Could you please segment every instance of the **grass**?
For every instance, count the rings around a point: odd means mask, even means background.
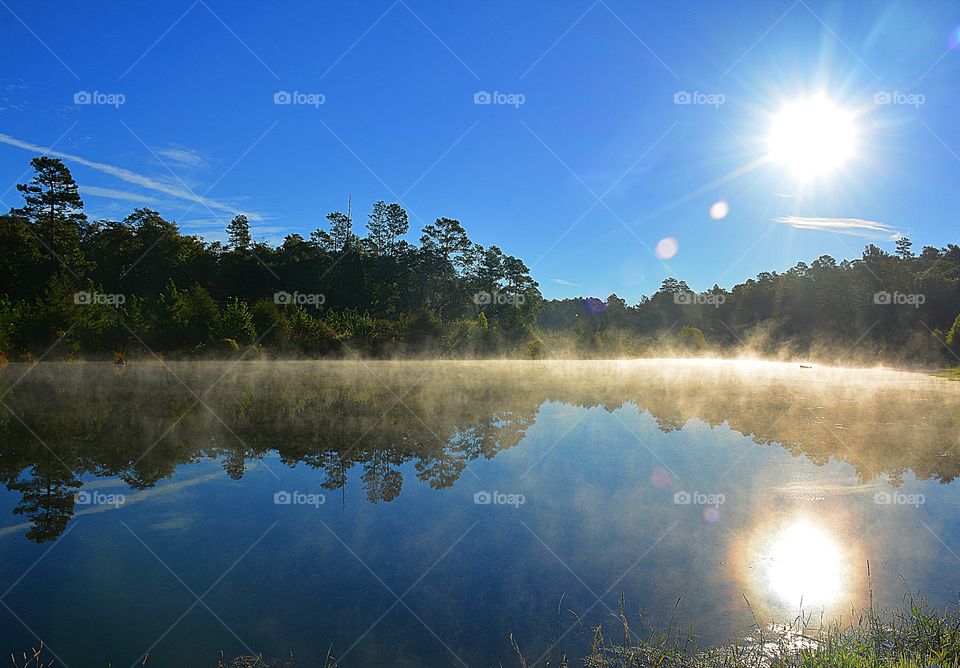
[[[960,380],[960,367],[955,367],[957,368],[942,370],[933,374],[936,376],[953,380]]]
[[[907,594],[902,609],[877,615],[871,608],[860,613],[852,624],[826,623],[801,614],[787,625],[761,624],[755,615],[752,635],[735,643],[713,648],[700,648],[692,630],[658,629],[648,625],[641,614],[636,626],[629,624],[622,597],[616,627],[609,632],[601,626],[594,627],[592,647],[587,657],[574,661],[551,648],[543,657],[545,668],[570,668],[574,665],[598,668],[960,668],[960,611],[957,606],[941,609],[933,608],[923,595]],[[265,659],[261,656],[246,656],[228,660],[222,655],[215,668],[293,668],[297,665],[292,657],[285,659]],[[43,658],[43,643],[39,648],[23,654],[21,659],[11,655],[14,668],[46,668],[55,666],[54,662]],[[517,656],[519,668],[532,668],[511,635],[510,639]],[[322,668],[338,668],[337,660],[328,652]],[[141,665],[148,665],[148,656]]]
[[[262,655],[238,657],[228,662],[221,651],[221,656],[218,662],[217,668],[294,668],[296,663],[292,655],[286,659],[264,659]],[[323,668],[333,668],[334,664],[330,662],[329,654]]]
[[[877,614],[871,609],[861,612],[855,622],[843,625],[838,622],[828,623],[800,615],[787,625],[764,625],[754,618],[753,636],[729,645],[707,649],[700,649],[692,632],[647,630],[637,633],[629,624],[621,601],[620,617],[615,641],[600,627],[594,628],[593,648],[582,664],[589,668],[853,668],[955,668],[960,666],[960,611],[954,606],[950,609],[934,609],[922,595],[906,595],[902,610]],[[564,660],[558,666],[568,665]]]
[[[39,647],[32,649],[29,653],[24,652],[20,660],[15,654],[11,654],[12,665],[16,668],[37,668],[53,666],[53,660],[51,659],[48,661],[43,658],[44,646],[42,640]]]

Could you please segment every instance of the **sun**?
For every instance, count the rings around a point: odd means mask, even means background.
[[[768,138],[770,159],[787,167],[802,181],[831,174],[848,162],[854,156],[857,146],[857,132],[854,114],[836,105],[823,95],[817,95],[812,97],[797,99],[785,104],[774,117]]]

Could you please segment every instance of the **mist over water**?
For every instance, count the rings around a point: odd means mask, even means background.
[[[867,602],[867,561],[877,603],[896,607],[907,585],[942,606],[955,598],[960,547],[960,505],[952,488],[960,468],[960,385],[920,375],[886,370],[804,368],[794,363],[657,359],[601,362],[257,362],[11,365],[0,372],[0,469],[6,489],[0,496],[0,584],[12,611],[0,613],[0,635],[15,647],[28,647],[39,634],[67,665],[132,664],[148,650],[157,665],[185,665],[254,650],[278,657],[292,651],[306,665],[317,665],[330,647],[345,665],[494,665],[511,662],[510,632],[532,662],[560,635],[562,651],[577,657],[588,650],[592,625],[611,622],[623,594],[630,615],[642,609],[652,623],[697,624],[694,632],[710,645],[744,635],[753,621],[743,597],[764,620],[791,619],[800,612],[842,619]]]

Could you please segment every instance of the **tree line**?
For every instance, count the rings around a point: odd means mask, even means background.
[[[889,253],[870,243],[859,258],[839,261],[825,254],[809,264],[801,262],[784,273],[764,272],[727,290],[716,285],[704,292],[694,292],[684,281],[668,277],[651,297],[645,296],[633,307],[614,293],[604,300],[595,298],[546,301],[538,320],[542,332],[573,340],[576,349],[602,357],[619,354],[636,355],[663,349],[665,344],[675,351],[746,351],[766,356],[796,357],[801,354],[825,359],[877,363],[919,363],[955,366],[960,362],[960,247],[952,243],[941,249],[927,246],[915,254],[910,239],[898,238],[895,253]]]
[[[0,262],[0,352],[38,356],[55,344],[68,355],[113,353],[119,358],[132,351],[163,354],[232,352],[249,345],[290,355],[338,354],[354,350],[369,354],[415,351],[476,354],[523,346],[532,338],[542,297],[525,263],[494,245],[485,247],[470,240],[460,221],[442,216],[423,228],[419,246],[404,240],[410,228],[407,212],[397,203],[375,202],[367,218],[364,237],[356,233],[351,214],[335,210],[308,236],[288,234],[279,246],[254,241],[248,217],[238,214],[226,227],[227,243],[204,241],[201,237],[181,233],[178,226],[151,209],[139,208],[122,220],[89,220],[70,170],[60,160],[42,156],[31,161],[36,174],[29,183],[17,185],[25,204],[0,217],[0,237],[4,250]]]
[[[225,244],[186,234],[156,211],[140,207],[122,220],[88,220],[75,180],[61,160],[42,156],[32,159],[33,178],[17,187],[25,202],[0,218],[0,359],[47,356],[219,355],[254,350],[288,356],[399,355],[612,357],[735,351],[745,348],[762,355],[848,357],[863,361],[956,364],[960,359],[960,246],[925,247],[915,254],[911,240],[900,237],[892,254],[870,243],[858,259],[838,261],[826,255],[782,273],[765,272],[732,288],[693,292],[683,280],[667,277],[653,295],[631,305],[617,295],[545,301],[524,262],[497,247],[473,243],[459,220],[442,217],[423,227],[418,246],[405,240],[411,227],[407,212],[398,203],[375,202],[366,218],[362,236],[356,232],[352,212],[332,211],[310,235],[290,234],[277,246],[254,240],[248,217],[237,214],[226,227]]]

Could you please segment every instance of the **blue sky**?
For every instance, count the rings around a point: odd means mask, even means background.
[[[90,2],[75,6],[45,1],[1,1],[0,26],[6,53],[0,72],[0,190],[4,209],[21,203],[12,183],[21,182],[36,147],[53,147],[73,170],[92,218],[122,218],[136,206],[156,208],[188,232],[216,240],[235,211],[251,216],[255,237],[277,243],[288,233],[308,234],[352,196],[358,228],[374,200],[400,201],[411,214],[413,241],[423,225],[440,216],[458,218],[476,242],[496,245],[526,260],[546,297],[618,294],[633,302],[673,274],[698,289],[737,283],[763,270],[782,270],[824,254],[856,258],[866,242],[892,250],[896,233],[907,234],[917,246],[956,243],[960,172],[960,49],[949,48],[960,33],[960,6],[953,2],[628,2],[621,0],[444,2],[423,0],[299,3],[222,2],[207,0],[143,4]],[[765,159],[771,116],[789,100],[820,92],[856,116],[856,156],[825,178],[800,183],[785,166]],[[723,199],[730,211],[721,221],[710,218],[710,206]],[[657,257],[657,244],[675,238],[675,256]],[[300,94],[294,104],[274,104],[279,91]],[[480,91],[499,94],[491,105],[474,103]],[[675,103],[684,91],[698,104]]]

